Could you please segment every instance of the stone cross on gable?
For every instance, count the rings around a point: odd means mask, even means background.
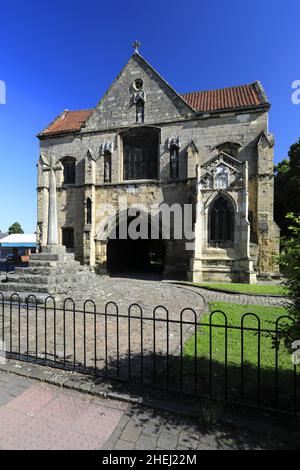
[[[134,52],[137,53],[139,52],[139,48],[141,47],[141,43],[139,41],[135,40],[132,45],[133,49],[134,47]]]
[[[57,213],[56,194],[56,178],[55,171],[63,169],[61,163],[55,164],[52,156],[48,160],[45,156],[41,154],[41,158],[43,162],[42,171],[49,172],[49,187],[48,210],[48,220],[47,241],[47,245],[57,245],[58,243]]]

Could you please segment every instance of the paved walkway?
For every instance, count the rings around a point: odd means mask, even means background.
[[[201,449],[272,449],[295,448],[268,436],[266,433],[260,435],[224,426],[207,427],[195,419],[181,417],[115,400],[97,398],[75,391],[68,390],[4,372],[0,372],[0,449],[120,449],[168,450]]]

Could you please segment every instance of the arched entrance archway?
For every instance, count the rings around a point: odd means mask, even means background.
[[[145,215],[148,226],[148,238],[142,238],[132,239],[128,233],[128,228],[131,222],[133,222],[137,217],[126,217],[127,230],[127,238],[124,239],[124,234],[121,235],[118,220],[116,222],[116,226],[112,236],[108,236],[107,247],[107,270],[109,274],[125,273],[136,274],[160,274],[164,268],[164,256],[165,258],[164,242],[160,234],[158,239],[151,239],[151,216]]]

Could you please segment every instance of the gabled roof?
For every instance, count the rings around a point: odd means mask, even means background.
[[[38,134],[40,136],[51,134],[56,134],[68,132],[76,131],[80,130],[89,116],[93,113],[94,109],[86,109],[82,110],[78,110],[72,111],[66,110],[59,115],[48,127]]]
[[[187,103],[199,112],[209,112],[225,110],[232,110],[242,108],[255,107],[265,105],[269,105],[263,89],[259,82],[253,82],[255,83],[238,86],[206,91],[199,91],[187,93],[181,95]]]
[[[259,81],[250,84],[220,89],[194,92],[181,94],[177,93],[143,57],[138,52],[131,57],[135,56],[146,64],[165,84],[180,100],[187,105],[192,112],[198,112],[205,113],[223,111],[231,111],[239,109],[243,109],[261,107],[265,108],[270,106],[263,88]],[[87,109],[71,111],[65,110],[42,131],[37,135],[40,137],[61,134],[78,131],[83,127],[96,108]],[[125,66],[101,99],[97,106],[100,104],[108,92],[119,77],[126,66]]]

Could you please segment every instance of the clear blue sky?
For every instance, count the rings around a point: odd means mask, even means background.
[[[137,38],[142,42],[141,53],[178,92],[215,88],[248,83],[258,79],[262,82],[272,103],[269,126],[276,138],[275,162],[286,156],[289,146],[300,137],[300,106],[291,103],[291,83],[300,78],[300,34],[299,30],[300,0],[214,0],[145,0],[141,1],[61,0],[0,0],[0,79],[7,83],[7,105],[0,105],[1,211],[0,228],[3,232],[16,220],[20,221],[26,232],[34,232],[36,222],[36,163],[38,159],[38,140],[34,136],[65,108],[72,109],[91,107],[95,105],[132,53],[131,43]]]

